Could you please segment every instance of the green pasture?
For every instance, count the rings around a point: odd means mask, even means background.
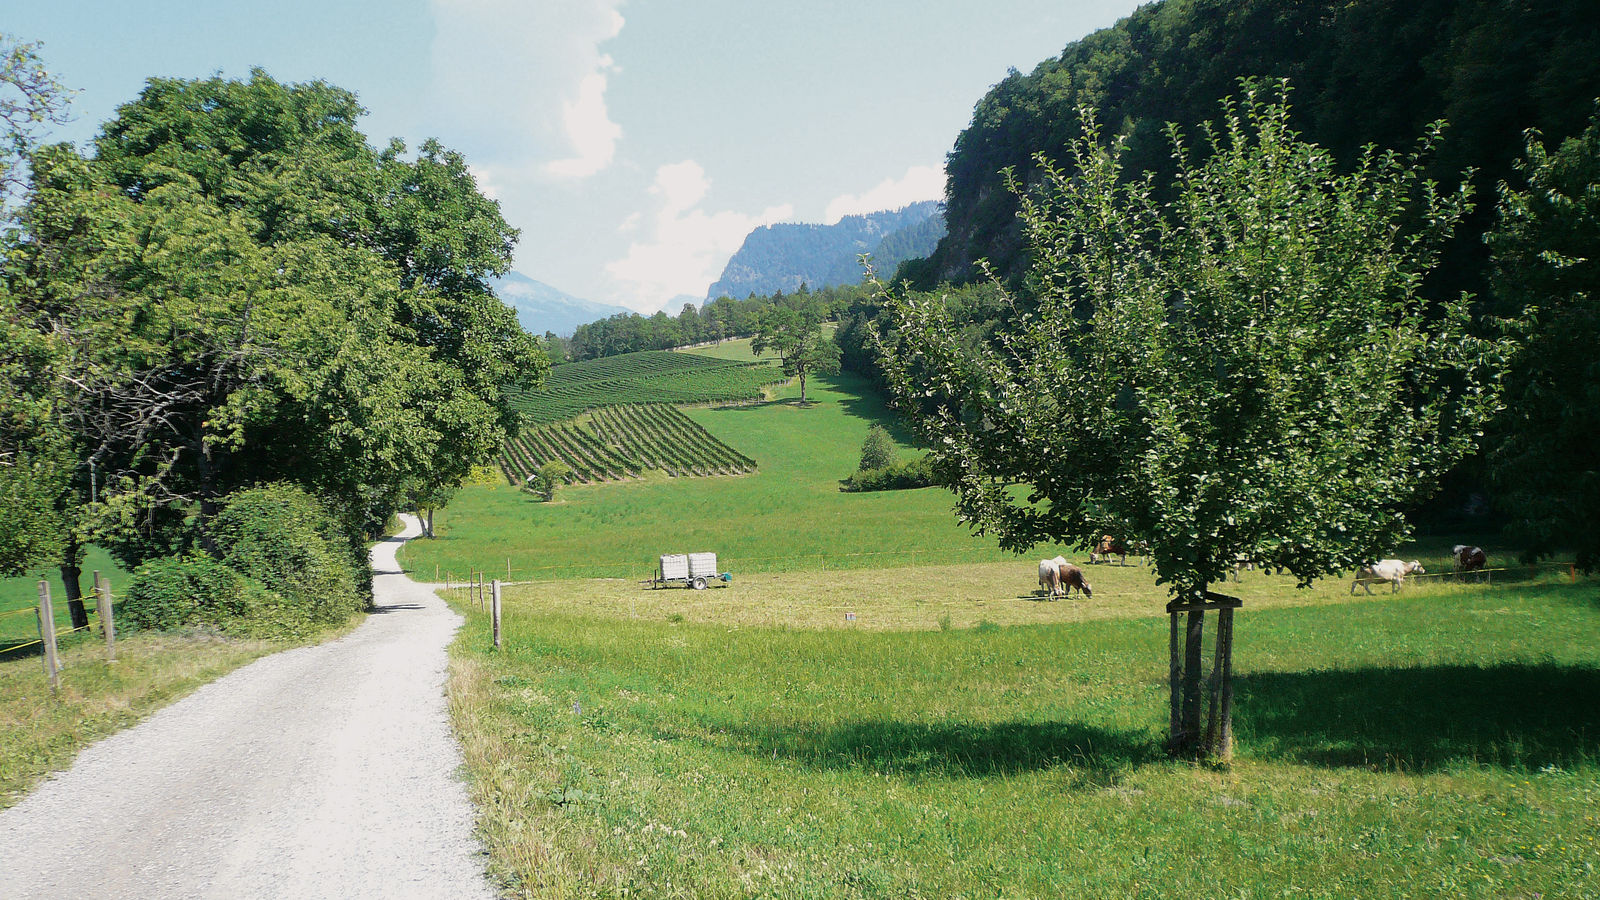
[[[38,604],[38,582],[42,578],[48,581],[58,630],[64,631],[71,626],[58,567],[42,566],[20,577],[0,579],[0,649],[38,638],[38,625],[34,614],[22,611],[31,609]],[[120,590],[129,577],[106,552],[97,547],[89,547],[82,565],[83,577],[81,582],[86,595],[92,587],[92,572],[96,570],[112,580],[114,590]],[[92,617],[94,600],[86,597],[86,603]]]
[[[468,621],[453,651],[452,705],[492,861],[517,896],[808,897],[1593,897],[1600,892],[1600,643],[1596,581],[1558,578],[1504,585],[1423,584],[1369,598],[1332,583],[1308,595],[1279,577],[1246,572],[1236,634],[1236,761],[1224,768],[1168,760],[1160,747],[1166,727],[1166,616],[1146,570],[1096,567],[1105,588],[1091,600],[954,600],[874,587],[847,599],[858,620],[819,614],[800,587],[823,572],[791,572],[792,594],[637,590],[578,583],[563,602],[556,584],[510,588],[505,599],[505,650],[491,652],[486,615],[457,595]]]
[[[758,357],[751,351],[751,338],[741,338],[723,341],[719,343],[682,349],[678,351],[720,359],[746,362],[761,359],[773,359],[770,355]]]
[[[646,578],[662,553],[711,551],[718,553],[721,567],[739,574],[794,569],[856,569],[900,566],[912,561],[976,562],[1012,559],[989,539],[974,537],[953,521],[951,495],[939,489],[853,494],[840,493],[837,481],[855,470],[869,425],[889,418],[881,402],[859,378],[842,375],[813,380],[816,402],[800,407],[795,386],[779,388],[773,401],[741,406],[689,408],[684,411],[718,439],[756,462],[760,471],[750,475],[688,478],[649,477],[637,481],[562,487],[554,503],[543,503],[514,487],[465,487],[435,517],[436,539],[410,542],[402,552],[402,562],[420,579],[479,570],[504,577],[509,559],[513,581],[589,576]]]

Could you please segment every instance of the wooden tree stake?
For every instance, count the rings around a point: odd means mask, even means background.
[[[1203,609],[1191,609],[1188,614],[1183,681],[1183,716],[1181,749],[1188,750],[1196,749],[1200,735],[1202,654],[1205,613]]]

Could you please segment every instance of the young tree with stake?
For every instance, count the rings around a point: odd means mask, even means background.
[[[1221,125],[1205,127],[1206,155],[1197,161],[1177,128],[1169,129],[1178,170],[1166,203],[1151,180],[1124,177],[1121,138],[1106,141],[1088,109],[1065,171],[1043,163],[1043,183],[1027,189],[1013,183],[1034,265],[1016,319],[991,341],[967,352],[937,298],[884,287],[878,342],[893,392],[952,479],[961,520],[1018,552],[1043,542],[1089,543],[1105,533],[1146,540],[1173,616],[1173,750],[1227,752],[1226,721],[1203,742],[1198,727],[1200,637],[1205,609],[1225,609],[1218,633],[1231,632],[1233,599],[1210,592],[1241,556],[1274,561],[1302,583],[1352,568],[1392,549],[1408,533],[1401,509],[1428,492],[1437,476],[1469,450],[1496,403],[1503,346],[1470,335],[1466,297],[1430,306],[1417,292],[1441,245],[1471,205],[1468,186],[1444,193],[1418,173],[1440,129],[1430,129],[1414,155],[1369,151],[1344,175],[1326,150],[1301,140],[1290,127],[1286,84],[1270,92],[1248,84],[1242,99],[1225,101]],[[1178,660],[1178,613],[1190,613],[1187,659]]]

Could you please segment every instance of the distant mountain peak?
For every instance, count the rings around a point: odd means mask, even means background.
[[[814,289],[861,281],[860,254],[872,254],[876,268],[891,274],[901,261],[930,255],[945,231],[941,205],[936,201],[921,201],[899,209],[845,216],[833,225],[790,223],[760,226],[751,232],[723,270],[720,278],[708,289],[707,300],[725,296],[741,299],[751,294],[764,295],[777,291],[792,292],[802,284]]]
[[[524,330],[536,335],[542,335],[547,331],[569,337],[579,325],[606,318],[615,314],[633,312],[624,307],[590,301],[569,294],[518,272],[512,271],[503,276],[490,279],[490,285],[497,297],[515,310],[519,323]]]

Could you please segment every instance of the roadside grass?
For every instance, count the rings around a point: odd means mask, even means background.
[[[451,704],[493,865],[515,896],[1028,897],[1092,896],[1579,897],[1600,894],[1600,653],[1595,582],[1410,586],[1398,595],[1296,592],[1286,579],[1247,574],[1238,589],[1250,598],[1237,623],[1237,757],[1227,768],[1169,761],[1161,751],[1166,709],[1166,623],[1147,573],[1128,567],[1125,598],[1108,571],[1093,601],[996,601],[964,614],[953,604],[931,628],[921,600],[860,585],[852,626],[811,609],[803,575],[787,597],[777,586],[733,594],[633,590],[638,608],[587,593],[605,583],[572,582],[566,604],[552,585],[512,588],[506,598],[505,651],[490,652],[486,615],[456,596],[468,621],[452,651]],[[1067,621],[1003,625],[1003,608]]]
[[[291,647],[331,640],[354,629],[366,616],[358,614],[349,622],[294,643],[232,639],[202,631],[118,633],[115,662],[107,664],[104,641],[97,630],[69,637],[62,643],[59,693],[52,695],[37,647],[0,657],[0,809],[12,806],[49,773],[69,767],[79,751],[96,741],[140,721],[151,713],[259,657]]]
[[[794,386],[783,387],[772,402],[734,407],[686,408],[685,413],[731,447],[756,461],[760,471],[751,475],[692,478],[649,478],[626,482],[562,487],[553,503],[543,503],[513,487],[467,486],[434,518],[437,539],[409,542],[402,552],[402,564],[420,579],[477,571],[504,573],[510,559],[512,581],[586,576],[646,578],[662,553],[714,551],[723,569],[743,573],[820,567],[861,569],[897,566],[912,560],[974,562],[1012,559],[990,539],[973,536],[953,520],[951,495],[939,488],[844,495],[837,483],[856,469],[861,445],[871,424],[890,421],[889,414],[860,378],[844,375],[815,379],[808,389],[819,402],[799,407]]]

